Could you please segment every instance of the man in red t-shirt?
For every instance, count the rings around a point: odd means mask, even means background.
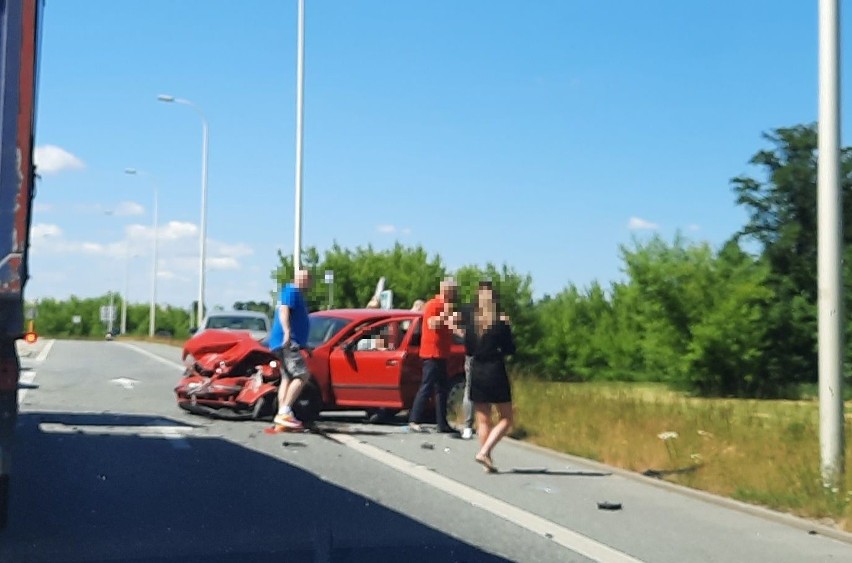
[[[446,419],[447,413],[448,377],[447,366],[452,340],[452,330],[454,314],[453,305],[457,292],[457,283],[449,278],[441,282],[439,293],[425,304],[421,323],[421,338],[419,354],[423,361],[423,367],[421,385],[416,396],[409,415],[409,427],[415,431],[422,431],[420,424],[426,402],[432,394],[434,389],[436,397],[436,420],[438,432],[455,432]]]

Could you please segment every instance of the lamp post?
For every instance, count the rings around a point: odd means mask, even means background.
[[[153,223],[153,258],[151,295],[149,321],[149,337],[153,337],[155,333],[156,317],[157,279],[158,275],[158,189],[156,180],[151,175],[133,168],[126,168],[125,173],[131,175],[143,175],[151,178],[154,194]]]
[[[296,140],[295,195],[294,246],[294,270],[298,272],[300,268],[302,229],[302,196],[303,164],[303,126],[304,66],[304,0],[298,0],[298,37],[297,60],[297,99]]]
[[[839,0],[820,0],[818,9],[819,23],[819,76],[818,169],[817,209],[818,219],[818,344],[821,471],[824,485],[833,488],[841,485],[845,471],[844,462],[844,405],[843,400],[844,326],[845,320],[843,298],[843,197],[841,188],[840,143],[841,132],[840,107],[840,57]]]
[[[120,327],[120,332],[122,336],[126,334],[127,304],[127,297],[129,285],[129,266],[130,262],[129,241],[125,241],[125,269],[124,286],[122,294],[122,305]]]
[[[208,134],[208,123],[205,115],[201,109],[191,101],[169,95],[160,95],[156,98],[161,102],[182,104],[193,108],[201,116],[202,126],[202,192],[201,207],[200,240],[199,284],[197,310],[197,326],[201,326],[203,316],[205,285],[206,257],[207,207]]]

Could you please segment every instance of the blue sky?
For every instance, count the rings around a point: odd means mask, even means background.
[[[760,135],[773,128],[815,121],[817,113],[817,3],[770,0],[732,1],[450,1],[306,0],[303,244],[325,249],[335,240],[345,247],[421,244],[452,268],[468,263],[503,262],[533,276],[536,296],[557,292],[570,282],[580,285],[621,278],[618,245],[655,231],[670,240],[678,228],[693,239],[719,244],[744,224],[745,213],[735,205],[729,179],[749,171],[748,160],[763,144]],[[201,173],[201,121],[189,107],[157,102],[158,93],[187,98],[202,108],[210,122],[207,304],[268,297],[277,249],[293,252],[297,2],[290,0],[232,2],[223,0],[88,0],[84,2],[48,1],[44,14],[36,141],[42,173],[34,213],[32,271],[27,298],[89,296],[122,290],[125,278],[124,247],[130,248],[129,300],[144,303],[150,292],[153,179],[160,189],[159,300],[186,307],[197,295]],[[127,166],[146,171],[151,177],[125,175]]]

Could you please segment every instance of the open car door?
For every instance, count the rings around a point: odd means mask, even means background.
[[[329,359],[331,383],[338,406],[365,408],[402,408],[401,380],[408,353],[407,346],[409,328],[413,325],[418,316],[414,315],[381,320],[362,329],[331,352]]]

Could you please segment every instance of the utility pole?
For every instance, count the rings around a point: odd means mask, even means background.
[[[819,105],[818,138],[818,319],[819,394],[821,471],[824,484],[832,488],[839,487],[844,475],[844,415],[843,392],[844,324],[842,255],[843,251],[842,194],[840,187],[840,67],[839,0],[819,0]]]

